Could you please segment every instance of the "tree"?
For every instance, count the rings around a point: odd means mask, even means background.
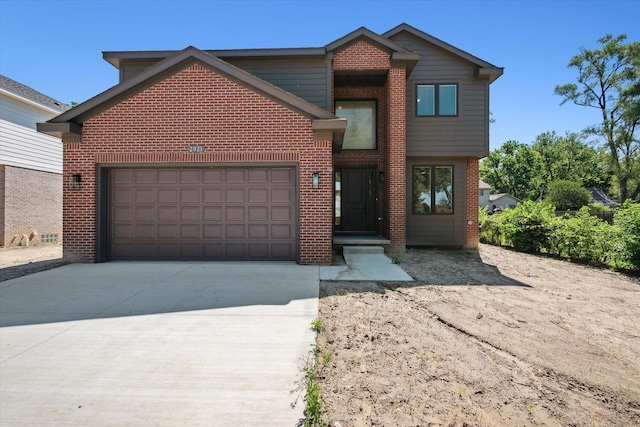
[[[524,200],[528,199],[532,200],[538,198],[540,186],[543,182],[543,163],[540,154],[527,145],[514,141],[506,141],[501,148],[492,152],[480,164],[480,175],[482,180],[491,185],[495,193],[508,193],[517,198]]]
[[[550,183],[544,201],[555,206],[557,210],[577,210],[584,206],[588,205],[591,199],[591,194],[583,187],[581,183],[565,180],[558,180]]]
[[[577,82],[556,86],[555,94],[565,97],[561,104],[571,101],[577,105],[600,109],[602,116],[602,122],[586,130],[604,138],[609,158],[609,165],[615,177],[617,190],[621,201],[631,198],[636,198],[640,193],[640,180],[638,173],[640,158],[640,141],[637,128],[640,123],[640,42],[623,43],[627,35],[612,36],[608,34],[597,41],[601,44],[600,49],[590,50],[582,48],[579,54],[573,57],[569,63],[569,67],[575,67],[578,72]]]
[[[559,136],[554,132],[546,132],[537,136],[532,148],[540,154],[543,164],[543,181],[547,188],[552,181],[565,180],[580,183],[583,187],[594,186],[608,188],[609,177],[606,170],[606,160],[603,155],[583,141],[584,136],[576,133],[567,132],[565,136]]]

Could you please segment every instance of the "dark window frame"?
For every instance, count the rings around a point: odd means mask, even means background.
[[[374,148],[347,148],[343,147],[342,150],[355,151],[366,151],[377,150],[379,145],[378,140],[378,126],[379,122],[378,111],[378,98],[341,98],[334,100],[334,115],[337,111],[337,104],[340,102],[373,102],[374,105],[373,118],[375,122],[373,127],[374,131]]]
[[[459,96],[460,92],[458,83],[452,82],[450,83],[416,83],[414,92],[415,98],[414,106],[415,110],[415,117],[420,118],[447,117],[459,117]],[[421,86],[434,86],[434,114],[431,115],[421,114],[418,113],[418,88]],[[439,104],[440,100],[440,86],[455,86],[456,90],[455,105],[455,110],[456,114],[440,114],[440,108]]]
[[[455,189],[455,167],[451,164],[433,164],[431,165],[415,165],[412,167],[411,178],[411,191],[412,213],[414,215],[455,215],[455,209],[454,197]],[[451,212],[436,212],[436,193],[434,190],[436,179],[436,168],[450,168],[451,172]],[[417,201],[415,187],[415,175],[417,169],[424,169],[427,168],[430,170],[430,185],[431,189],[430,196],[430,212],[417,212],[416,207]]]

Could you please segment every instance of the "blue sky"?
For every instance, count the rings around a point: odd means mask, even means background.
[[[640,0],[492,0],[486,1],[376,0],[274,1],[248,0],[224,1],[157,0],[137,1],[113,0],[0,0],[0,73],[63,102],[82,102],[118,83],[118,71],[102,59],[102,51],[119,50],[161,50],[182,49],[190,45],[203,49],[318,47],[325,45],[362,26],[380,34],[402,23],[407,23],[491,63],[505,68],[504,75],[491,85],[491,110],[497,123],[491,125],[490,142],[492,151],[510,139],[530,144],[541,132],[554,131],[563,134],[567,131],[578,131],[599,121],[598,110],[566,104],[560,107],[561,98],[553,94],[554,86],[575,81],[576,71],[565,66],[581,47],[596,48],[598,39],[607,33],[628,35],[628,41],[640,41]]]

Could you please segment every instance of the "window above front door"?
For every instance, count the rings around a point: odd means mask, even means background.
[[[376,120],[376,100],[339,100],[335,102],[335,112],[336,116],[347,119],[347,126],[344,137],[342,149],[347,150],[377,149],[376,138],[376,131],[377,127]]]

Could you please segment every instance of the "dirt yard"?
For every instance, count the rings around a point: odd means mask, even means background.
[[[8,280],[28,274],[59,266],[63,264],[62,255],[62,245],[38,245],[40,246],[20,247],[4,247],[0,248],[0,281]]]
[[[324,402],[324,420],[331,426],[633,426],[640,425],[640,281],[620,274],[484,245],[478,253],[470,251],[410,250],[400,265],[417,280],[414,284],[391,284],[322,282],[319,314],[326,327],[318,339],[321,350],[333,354],[324,371],[321,386]]]

